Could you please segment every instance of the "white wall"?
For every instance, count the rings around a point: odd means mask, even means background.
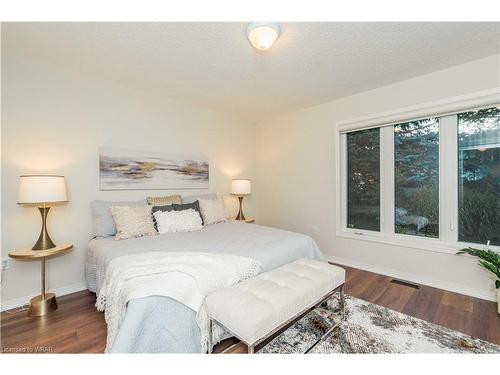
[[[92,227],[89,203],[92,199],[137,199],[149,194],[174,193],[176,191],[130,191],[112,192],[98,191],[98,147],[102,145],[142,150],[205,155],[210,157],[211,191],[227,195],[231,177],[253,178],[254,194],[246,200],[246,213],[256,215],[260,223],[311,234],[326,254],[352,265],[471,294],[491,297],[493,291],[490,278],[468,258],[336,237],[335,232],[335,175],[334,122],[500,86],[500,59],[498,55],[264,121],[255,126],[237,118],[124,87],[79,73],[16,56],[2,57],[2,250],[2,258],[12,249],[33,244],[38,236],[40,221],[37,210],[16,205],[18,176],[27,173],[58,173],[66,175],[71,203],[53,208],[49,218],[49,229],[55,242],[70,241],[76,245],[73,253],[48,261],[48,285],[50,289],[71,291],[84,285],[83,268],[86,244],[91,237]],[[11,269],[5,272],[2,287],[3,308],[11,302],[26,302],[28,296],[37,294],[39,286],[39,262],[11,261]],[[318,232],[311,233],[314,225]],[[194,191],[181,191],[188,195]]]
[[[223,195],[228,194],[231,178],[237,177],[254,179],[255,129],[253,124],[229,116],[99,80],[78,72],[69,71],[17,56],[3,54],[2,59],[2,242],[1,257],[6,257],[9,251],[19,247],[32,246],[38,237],[40,226],[40,215],[36,209],[16,205],[19,175],[30,173],[55,173],[65,175],[69,191],[69,204],[54,207],[49,216],[49,229],[54,242],[72,242],[75,250],[67,255],[50,260],[48,266],[48,288],[69,291],[84,285],[84,261],[86,246],[92,235],[92,225],[89,202],[94,199],[125,200],[179,192],[185,195],[208,191],[99,191],[98,166],[98,146],[108,146],[183,154],[205,155],[210,158],[210,190]],[[12,260],[10,269],[3,274],[2,299],[5,307],[15,300],[25,302],[27,296],[39,294],[39,262],[24,262]],[[245,200],[248,217],[252,215],[252,201],[256,198],[251,196]]]
[[[324,253],[343,263],[473,295],[493,299],[493,279],[475,265],[475,261],[464,257],[338,237],[335,233],[336,224],[335,205],[335,122],[470,93],[500,86],[500,54],[487,58],[415,78],[264,121],[257,124],[256,149],[256,164],[257,180],[254,188],[259,198],[257,202],[259,222],[312,235]]]

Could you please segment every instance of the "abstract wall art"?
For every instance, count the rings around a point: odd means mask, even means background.
[[[144,151],[134,151],[117,148],[101,147],[99,151],[100,190],[143,190],[166,189],[202,189],[209,188],[209,161],[207,157],[181,155]]]

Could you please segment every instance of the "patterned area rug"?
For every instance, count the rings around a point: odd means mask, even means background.
[[[321,354],[340,353],[500,353],[500,346],[467,335],[459,332],[424,321],[350,296],[346,296],[346,321],[342,322],[328,338],[318,343],[309,353]],[[259,353],[305,353],[332,325],[339,321],[339,301],[335,297],[328,301],[328,309],[318,308],[308,314],[264,347]]]

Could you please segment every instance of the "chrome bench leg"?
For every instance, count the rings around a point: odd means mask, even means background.
[[[345,304],[346,306],[345,299],[345,285],[344,283],[341,287],[340,292],[340,304],[342,311],[342,320],[346,321]]]
[[[334,292],[338,290],[339,294],[340,306],[341,320],[328,329],[312,346],[308,348],[308,350],[304,353],[309,353],[316,345],[325,339],[330,335],[331,335],[334,330],[339,327],[342,322],[346,320],[345,305],[345,283],[339,287],[334,290]],[[328,301],[326,301],[322,303],[319,305],[323,306],[323,304]]]
[[[248,345],[248,354],[254,354],[254,345]]]
[[[213,323],[212,319],[209,319],[209,326],[208,343],[208,351],[207,349],[208,354],[211,354],[213,349]]]

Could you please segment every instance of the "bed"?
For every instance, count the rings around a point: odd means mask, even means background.
[[[251,257],[261,263],[261,273],[301,258],[322,260],[323,256],[312,238],[306,235],[259,225],[229,221],[207,226],[198,231],[183,233],[174,233],[117,241],[112,237],[91,240],[88,246],[86,273],[88,288],[94,292],[98,292],[102,284],[107,264],[116,257],[154,251],[223,253]],[[110,352],[185,353],[201,353],[200,330],[196,324],[194,311],[182,304],[170,298],[161,296],[153,296],[131,300],[128,304],[126,314]]]

